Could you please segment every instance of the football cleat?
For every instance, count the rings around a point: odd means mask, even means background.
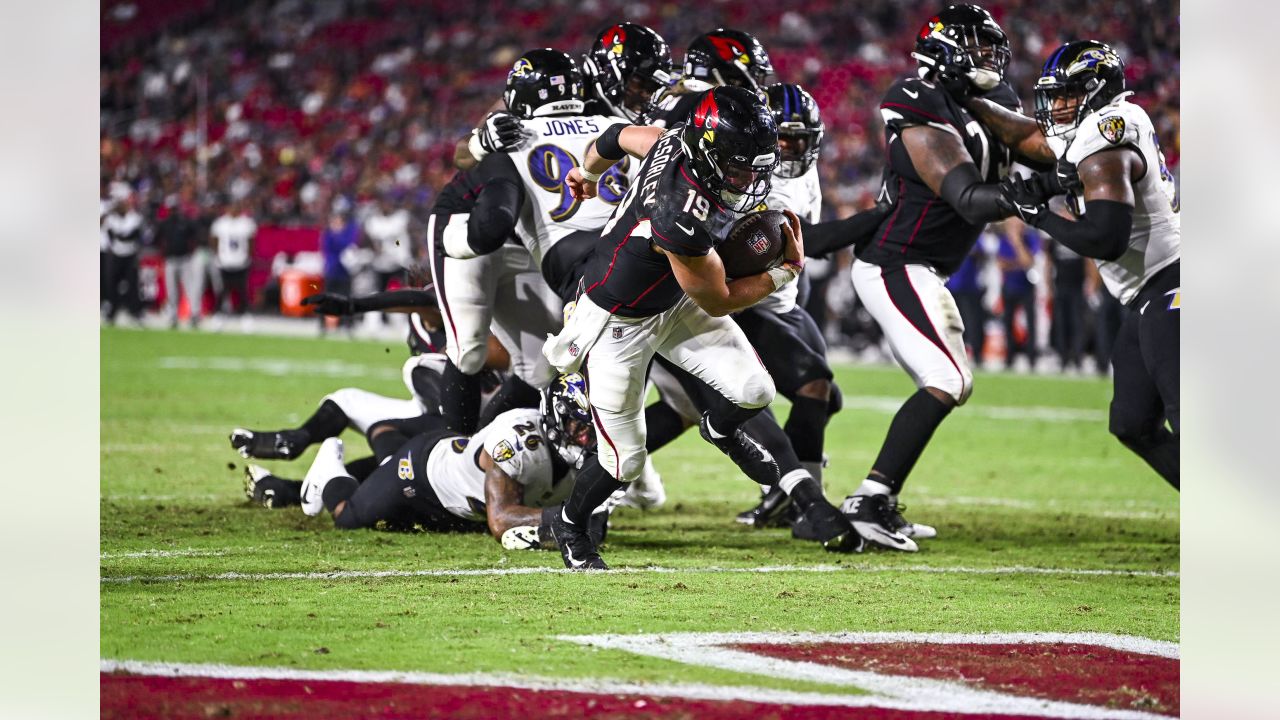
[[[937,533],[936,529],[931,526],[907,521],[902,514],[906,509],[906,505],[899,502],[895,496],[890,496],[890,519],[894,524],[895,529],[905,536],[915,539],[927,539],[936,537]]]
[[[260,484],[262,480],[272,476],[269,470],[261,466],[250,464],[245,467],[244,491],[248,500],[267,508],[273,508],[275,490]]]
[[[242,428],[235,428],[230,435],[230,444],[245,458],[268,459],[294,459],[303,453],[310,444],[309,434],[302,430],[287,430],[276,432],[268,432],[254,431]]]
[[[551,524],[552,532],[566,567],[573,570],[609,570],[608,566],[599,554],[595,543],[590,536],[587,530],[565,521],[562,512],[556,512]]]
[[[666,493],[661,476],[653,466],[650,458],[646,457],[640,478],[628,484],[624,491],[614,505],[621,507],[629,507],[643,510],[656,509],[662,506],[666,500]]]
[[[504,548],[510,550],[535,550],[540,549],[539,529],[534,526],[518,526],[509,528],[501,535],[501,543]]]
[[[773,485],[767,493],[763,494],[759,503],[754,507],[738,514],[734,520],[739,523],[757,528],[772,527],[783,527],[791,525],[798,519],[796,510],[789,495],[777,485]]]
[[[849,519],[857,533],[868,541],[887,548],[916,553],[918,547],[914,541],[901,532],[901,526],[893,519],[893,507],[890,503],[889,496],[884,494],[874,494],[868,495],[857,494],[846,497],[839,510]]]
[[[327,439],[321,444],[318,454],[304,478],[301,491],[301,504],[304,514],[311,516],[319,515],[324,509],[322,496],[324,488],[332,478],[346,474],[343,442],[337,437]]]
[[[865,544],[850,522],[840,511],[824,499],[812,503],[805,512],[801,513],[792,526],[792,536],[797,539],[821,542],[826,550],[833,552],[861,552]]]
[[[699,424],[699,430],[702,437],[726,455],[751,479],[761,485],[776,485],[779,480],[779,469],[776,461],[770,452],[762,445],[744,432],[741,427],[735,428],[731,436],[716,438],[712,436],[709,423],[709,413],[704,413]]]

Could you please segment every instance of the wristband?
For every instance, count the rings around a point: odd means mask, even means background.
[[[598,183],[603,174],[604,173],[592,173],[585,168],[585,166],[580,166],[579,169],[583,179],[587,182],[594,183]]]
[[[488,153],[481,144],[479,136],[480,130],[474,129],[468,142],[468,148],[472,156],[478,161],[482,160]]]
[[[769,269],[767,272],[773,284],[775,291],[779,289],[796,278],[799,274],[800,270],[800,266],[789,261],[785,261],[782,265]]]

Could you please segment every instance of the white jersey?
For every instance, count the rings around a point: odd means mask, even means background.
[[[142,238],[143,217],[135,210],[129,209],[119,209],[107,215],[103,226],[109,238],[109,246],[112,253],[119,256],[131,256],[137,254]]]
[[[408,267],[412,262],[409,228],[409,212],[402,208],[386,214],[379,211],[370,215],[365,222],[364,231],[371,240],[376,252],[373,264],[374,269],[379,272],[390,273]]]
[[[812,224],[820,220],[822,199],[817,167],[816,162],[806,173],[796,178],[785,178],[773,175],[770,192],[763,204],[765,209],[776,210],[790,209],[803,221]],[[788,312],[795,307],[798,293],[798,276],[761,301],[756,306],[779,314]]]
[[[246,215],[228,215],[224,214],[216,219],[212,225],[210,233],[217,239],[217,259],[219,267],[226,270],[239,270],[247,268],[250,263],[250,242],[257,230],[256,223]]]
[[[576,473],[571,469],[562,477],[556,479],[551,454],[553,450],[542,437],[541,413],[535,409],[515,409],[503,413],[471,437],[446,438],[431,449],[426,465],[428,479],[442,505],[454,515],[467,520],[485,523],[486,519],[477,509],[484,506],[485,498],[484,485],[485,473],[479,466],[480,449],[485,450],[508,476],[524,487],[522,504],[532,507],[544,507],[560,503],[568,497]]]
[[[608,126],[626,122],[616,117],[570,115],[527,119],[522,122],[530,138],[509,154],[523,182],[526,196],[516,228],[517,234],[540,268],[545,252],[564,237],[578,230],[600,231],[627,190],[624,175],[613,169],[600,181],[600,196],[584,201],[574,199],[565,180],[570,170],[581,165],[588,146]]]
[[[1109,291],[1123,303],[1128,304],[1151,277],[1180,258],[1180,226],[1179,203],[1175,181],[1168,169],[1150,118],[1142,108],[1125,100],[1126,93],[1108,105],[1085,117],[1065,151],[1066,160],[1076,164],[1096,153],[1110,148],[1129,146],[1140,154],[1146,167],[1144,176],[1134,184],[1135,204],[1129,247],[1117,261],[1097,261],[1100,273]],[[1051,138],[1050,145],[1060,157],[1065,153],[1061,142]]]

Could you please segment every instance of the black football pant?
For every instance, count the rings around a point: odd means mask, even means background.
[[[139,282],[139,260],[137,254],[121,255],[111,253],[107,255],[106,291],[109,302],[108,319],[113,322],[118,311],[124,310],[138,320],[142,315],[142,305]]]
[[[234,291],[238,301],[234,314],[241,315],[245,313],[249,303],[247,288],[248,274],[248,268],[238,270],[220,269],[222,284],[222,294],[218,302],[218,308],[222,311],[232,314],[230,310],[230,299]]]
[[[1114,393],[1110,408],[1110,431],[1124,444],[1144,459],[1172,486],[1179,488],[1180,368],[1179,344],[1180,286],[1180,263],[1175,263],[1156,274],[1125,309],[1122,323],[1114,344],[1111,361],[1114,373]]]
[[[348,499],[341,513],[335,517],[335,526],[345,529],[370,528],[389,530],[459,531],[484,529],[484,525],[464,520],[451,513],[442,505],[428,479],[426,469],[428,456],[437,443],[456,434],[445,428],[443,420],[436,417],[435,427],[412,438],[364,480]]]
[[[1027,356],[1033,369],[1038,359],[1037,338],[1037,309],[1035,305],[1035,289],[1033,287],[1019,291],[1010,291],[1006,289],[1002,293],[1003,315],[1006,343],[1006,367],[1012,367],[1015,353],[1019,352]],[[1020,307],[1024,313],[1026,332],[1026,340],[1022,343],[1016,343],[1014,333],[1014,323],[1016,312]]]

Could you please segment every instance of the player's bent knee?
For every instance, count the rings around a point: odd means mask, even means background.
[[[796,395],[803,397],[830,402],[833,384],[828,380],[820,378],[807,382],[796,390]]]
[[[330,401],[337,405],[343,412],[349,416],[352,414],[353,406],[362,391],[356,388],[344,388],[333,392],[323,397],[321,405],[325,401]]]
[[[451,362],[465,375],[475,375],[483,369],[487,353],[487,344],[478,345],[462,348],[448,348],[448,355]]]
[[[1156,433],[1163,419],[1150,417],[1139,413],[1135,413],[1113,402],[1110,409],[1109,424],[1109,432],[1125,444],[1142,443]]]
[[[638,452],[623,456],[619,475],[615,475],[615,479],[621,482],[629,483],[640,479],[644,472],[645,461],[647,457],[647,452],[642,449]]]
[[[923,378],[922,386],[929,390],[936,396],[942,395],[938,399],[944,402],[949,400],[951,404],[958,406],[964,404],[972,393],[973,386],[971,373],[965,370],[959,373],[951,372],[934,374]]]
[[[743,386],[740,398],[736,399],[736,404],[745,408],[761,408],[770,404],[776,396],[776,386],[771,376],[766,372],[762,371],[753,375]]]
[[[832,381],[830,389],[830,394],[828,400],[828,417],[833,416],[843,408],[843,395],[839,385]]]

